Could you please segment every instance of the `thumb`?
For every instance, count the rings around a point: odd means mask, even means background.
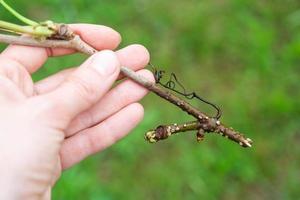
[[[117,78],[119,73],[120,64],[116,55],[113,51],[105,50],[93,55],[86,61],[75,71],[70,75],[62,85],[48,95],[50,95],[49,99],[55,106],[55,110],[60,111],[59,113],[72,118],[68,118],[71,119],[97,102],[110,88]]]

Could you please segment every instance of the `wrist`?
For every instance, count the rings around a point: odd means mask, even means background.
[[[38,200],[50,200],[51,198],[51,186],[45,187],[45,183],[41,182],[41,180],[38,180],[34,178],[34,174],[32,174],[21,172],[13,166],[9,166],[4,169],[3,164],[0,168],[1,172],[0,185],[1,190],[0,195],[0,199],[20,200],[18,199],[26,200],[28,199],[33,200],[37,199]],[[43,188],[47,188],[46,190]]]

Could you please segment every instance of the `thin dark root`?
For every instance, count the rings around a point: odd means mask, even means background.
[[[165,71],[161,70],[157,70],[150,62],[149,65],[153,70],[153,72],[155,79],[156,83],[167,89],[172,91],[190,100],[194,99],[195,98],[202,102],[207,104],[213,107],[216,111],[217,112],[214,118],[215,118],[218,120],[219,120],[222,114],[220,107],[215,104],[212,103],[199,96],[197,93],[193,92],[188,93],[185,88],[179,81],[174,73],[171,73],[170,76],[169,81],[165,82],[167,83],[162,83],[161,80]],[[181,89],[181,91],[175,89],[176,87],[176,83]]]

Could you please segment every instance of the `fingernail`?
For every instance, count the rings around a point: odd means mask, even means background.
[[[93,59],[91,64],[101,75],[106,76],[112,75],[116,70],[119,65],[119,61],[118,61],[117,57],[113,51],[106,50],[95,54],[92,59]]]

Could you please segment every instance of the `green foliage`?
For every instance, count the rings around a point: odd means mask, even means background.
[[[143,43],[152,54],[152,62],[167,71],[174,71],[186,86],[198,92],[208,99],[222,106],[224,115],[222,120],[245,133],[255,141],[252,149],[242,149],[237,145],[214,135],[208,136],[203,143],[197,144],[192,134],[178,136],[154,145],[146,144],[143,139],[144,132],[161,123],[180,122],[191,119],[176,108],[162,101],[154,95],[149,95],[143,102],[145,106],[145,120],[128,137],[112,147],[86,160],[79,165],[65,172],[54,190],[54,199],[189,199],[299,199],[300,171],[299,145],[300,97],[300,2],[296,0],[274,1],[229,0],[225,1],[194,0],[188,1],[130,0],[126,1],[92,0],[88,1],[80,0],[42,0],[32,3],[20,0],[14,2],[10,0],[11,4],[31,19],[42,21],[49,19],[60,22],[80,22],[104,24],[113,27],[123,35],[122,46],[134,43]],[[78,65],[85,57],[74,55],[62,58],[51,58],[46,65],[35,76],[36,81],[67,66]],[[0,19],[11,19],[0,8]]]

